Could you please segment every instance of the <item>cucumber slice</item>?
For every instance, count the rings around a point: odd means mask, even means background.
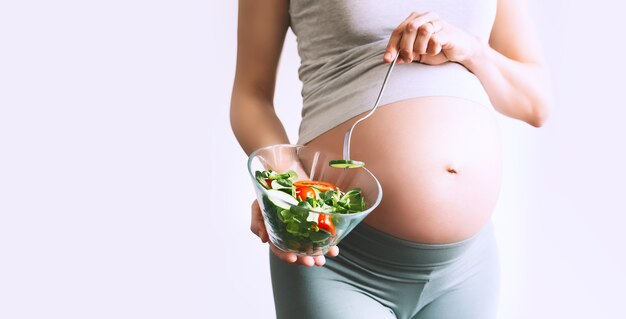
[[[309,212],[309,216],[308,214],[306,221],[314,222],[317,223],[318,221],[319,215],[320,214],[316,213]]]
[[[365,166],[365,163],[360,161],[352,160],[332,160],[328,163],[331,167],[340,168],[356,168]]]
[[[284,180],[280,179],[276,179],[271,181],[271,188],[276,190],[281,189],[290,188],[292,187],[290,183],[289,183]],[[280,181],[286,184],[287,185],[283,185],[278,181]]]
[[[293,197],[286,193],[278,190],[272,189],[268,189],[267,192],[270,201],[275,205],[280,208],[288,210],[290,209],[290,205],[289,204],[296,206],[298,205],[298,201]]]

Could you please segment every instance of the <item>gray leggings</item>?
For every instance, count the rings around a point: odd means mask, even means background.
[[[361,223],[340,244],[340,256],[328,259],[324,267],[307,267],[290,265],[280,260],[270,253],[272,281],[277,318],[284,319],[299,318],[350,319],[354,318],[451,319],[486,319],[495,318],[497,309],[499,268],[497,252],[491,223],[487,224],[480,232],[468,239],[457,243],[438,245],[419,244],[394,237]]]

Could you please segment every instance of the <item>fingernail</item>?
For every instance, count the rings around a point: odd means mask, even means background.
[[[392,54],[390,52],[386,52],[384,56],[384,59],[387,60],[391,60],[392,58]]]

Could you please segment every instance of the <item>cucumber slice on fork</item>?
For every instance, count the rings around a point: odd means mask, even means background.
[[[340,168],[356,168],[365,166],[365,163],[361,161],[351,160],[332,160],[328,163],[331,167]]]

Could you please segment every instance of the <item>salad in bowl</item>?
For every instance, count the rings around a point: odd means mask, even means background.
[[[379,204],[382,198],[382,190],[378,181],[365,167],[353,168],[336,168],[329,165],[331,157],[321,151],[308,146],[284,145],[273,145],[253,152],[248,161],[248,167],[255,189],[270,240],[274,245],[284,251],[310,256],[325,254],[331,246],[335,245],[343,238]]]

